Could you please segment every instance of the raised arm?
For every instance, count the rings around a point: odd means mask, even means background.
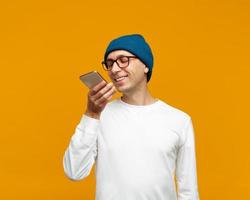
[[[100,121],[86,115],[83,115],[81,120],[79,124],[78,124],[72,137],[70,143],[65,152],[63,160],[63,165],[65,174],[72,180],[80,180],[88,176],[90,173],[97,156],[97,139],[99,128]]]
[[[104,81],[102,81],[88,91],[88,102],[87,109],[85,113],[82,117],[80,123],[78,124],[72,137],[69,145],[65,152],[63,159],[63,165],[65,174],[72,180],[80,180],[88,176],[96,159],[98,155],[97,141],[98,137],[98,132],[100,132],[100,119],[101,113],[104,109],[107,103],[112,97],[116,90],[112,83],[108,83],[108,84]]]

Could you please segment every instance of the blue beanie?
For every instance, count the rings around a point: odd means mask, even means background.
[[[153,62],[153,55],[151,49],[149,45],[145,40],[143,36],[139,34],[130,34],[132,35],[127,35],[119,37],[111,41],[108,46],[104,55],[104,60],[105,62],[107,58],[109,53],[115,50],[124,50],[128,51],[139,58],[149,69],[149,71],[147,73],[147,83],[150,79],[152,74]]]

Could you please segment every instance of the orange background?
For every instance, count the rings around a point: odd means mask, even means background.
[[[122,34],[135,33],[143,34],[151,46],[155,56],[154,72],[148,86],[153,95],[192,115],[196,137],[197,165],[200,196],[202,200],[221,200],[250,199],[250,164],[249,125],[250,47],[250,3],[246,0],[238,0],[180,1],[176,3],[172,1],[107,1],[10,1],[0,2],[0,28],[1,104],[0,187],[0,199],[52,200],[59,199],[89,200],[94,199],[95,187],[94,170],[85,180],[78,182],[69,181],[64,174],[62,164],[63,155],[76,126],[85,110],[88,90],[79,80],[80,75],[92,70],[97,70],[105,77],[110,80],[100,64],[104,52],[109,41]],[[121,94],[117,93],[114,98]]]

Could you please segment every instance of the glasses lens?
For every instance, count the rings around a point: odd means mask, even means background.
[[[112,60],[107,60],[105,64],[105,65],[108,70],[112,68],[114,61]]]
[[[120,57],[117,61],[118,62],[120,67],[127,67],[128,66],[129,58],[124,56]]]

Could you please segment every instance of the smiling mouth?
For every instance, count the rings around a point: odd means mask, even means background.
[[[117,81],[116,82],[122,81],[123,80],[127,77],[129,76],[127,75],[125,76],[123,76],[113,80]]]

